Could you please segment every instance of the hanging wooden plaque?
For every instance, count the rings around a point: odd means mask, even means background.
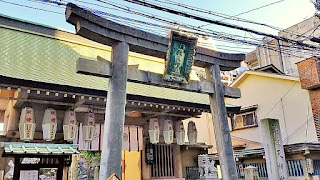
[[[182,83],[189,83],[190,77],[191,68],[193,64],[195,53],[197,41],[197,39],[193,37],[189,37],[185,35],[179,34],[178,32],[172,31],[166,60],[166,66],[163,78],[168,81],[172,81]]]

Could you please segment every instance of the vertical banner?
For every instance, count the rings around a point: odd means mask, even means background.
[[[260,128],[262,133],[263,139],[263,143],[265,152],[266,162],[268,174],[268,178],[271,179],[287,180],[288,178],[288,172],[283,145],[282,142],[279,120],[275,119],[270,119],[266,118],[268,119],[262,119],[260,122]]]
[[[143,129],[144,128],[140,127],[138,129],[138,143],[139,147],[138,151],[144,150],[143,149]]]
[[[125,150],[129,150],[129,127],[125,125],[124,127],[123,134],[123,141],[122,148],[123,152]]]
[[[138,151],[138,127],[136,126],[129,126],[130,134],[130,151]]]
[[[99,151],[100,135],[100,128],[101,124],[96,123],[95,126],[95,130],[91,144],[91,150],[98,151]]]
[[[83,127],[82,129],[83,124],[81,123],[80,122],[79,129],[79,148],[77,149],[82,150],[90,150],[91,148],[91,143],[89,142],[84,141],[83,138]]]
[[[101,124],[101,128],[100,141],[100,151],[102,149],[103,141],[104,125],[105,124]]]
[[[122,150],[133,151],[139,151],[143,150],[143,128],[138,126],[130,126],[126,125],[124,126],[123,135],[123,139]],[[102,144],[103,144],[103,140],[104,124],[98,124],[98,122],[95,126],[95,131],[92,142],[85,142],[82,138],[83,134],[82,127],[82,123],[80,123],[79,126],[78,130],[79,130],[74,141],[73,140],[73,144],[78,144],[78,150],[88,150],[97,151],[101,150]]]
[[[190,77],[191,68],[193,64],[194,59],[197,40],[196,38],[178,33],[179,32],[172,31],[168,50],[166,60],[166,68],[163,76],[164,80],[177,82],[182,83],[189,83]]]

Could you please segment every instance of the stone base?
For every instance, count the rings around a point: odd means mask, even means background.
[[[208,176],[204,177],[200,177],[200,180],[218,180],[220,179],[216,176]]]

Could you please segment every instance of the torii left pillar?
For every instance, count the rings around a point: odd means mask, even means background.
[[[123,130],[125,117],[126,95],[127,73],[128,62],[129,46],[126,42],[117,42],[112,45],[112,59],[113,69],[112,76],[109,81],[109,90],[108,90],[106,107],[103,140],[100,169],[99,176],[99,180],[106,180],[114,173],[119,177],[121,177],[121,168],[122,148],[122,144]]]

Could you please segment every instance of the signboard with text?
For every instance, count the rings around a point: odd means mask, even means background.
[[[195,50],[197,42],[197,39],[193,37],[189,37],[184,35],[179,34],[178,32],[172,31],[166,61],[166,67],[163,78],[168,81],[172,81],[182,83],[188,83],[190,79],[190,77],[191,67],[192,67],[195,54]]]
[[[288,173],[287,162],[286,162],[284,150],[282,142],[279,120],[275,119],[262,119],[260,122],[261,126],[260,127],[262,132],[264,151],[265,149],[265,155],[268,175],[269,179],[273,179],[286,180],[288,179]]]

